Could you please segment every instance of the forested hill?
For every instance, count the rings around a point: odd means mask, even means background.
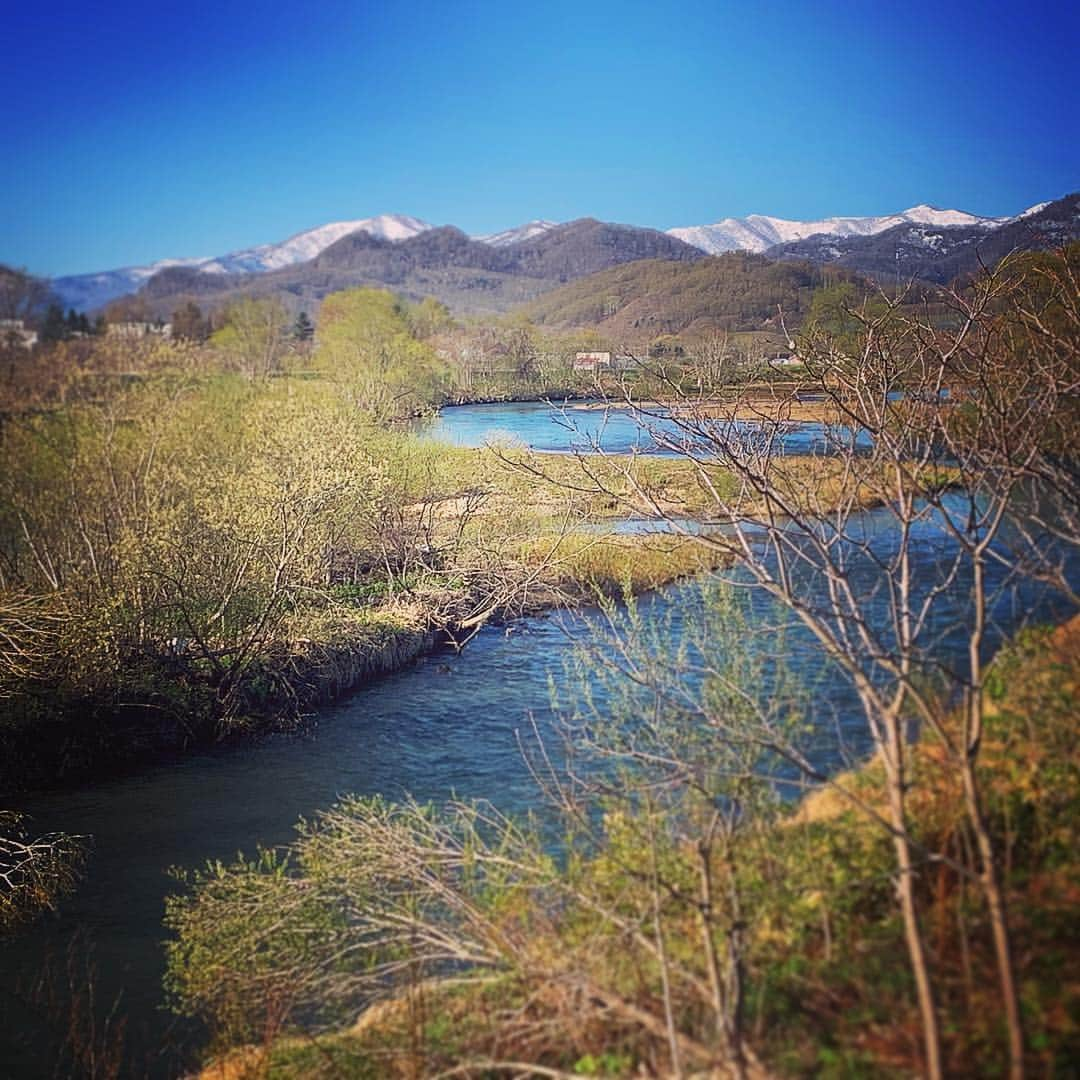
[[[364,285],[388,287],[410,300],[432,295],[460,313],[503,311],[580,276],[643,258],[690,262],[705,258],[700,250],[657,230],[580,219],[501,247],[475,241],[454,227],[434,228],[396,242],[360,230],[341,238],[309,261],[268,273],[224,275],[186,267],[167,268],[152,276],[137,296],[153,316],[165,317],[190,299],[205,307],[218,307],[240,296],[278,296],[291,308],[312,310],[324,296],[341,289]]]
[[[526,305],[522,311],[539,324],[564,327],[595,327],[608,339],[632,341],[670,333],[693,337],[720,331],[741,331],[778,328],[780,310],[791,327],[800,324],[809,306],[812,293],[824,285],[850,281],[860,290],[866,286],[854,273],[802,263],[776,262],[750,253],[729,253],[689,263],[650,259],[606,270],[570,283]]]
[[[957,278],[994,265],[1010,251],[1038,250],[1058,247],[1080,238],[1080,193],[1073,193],[993,229],[958,226],[947,227],[915,223],[899,225],[871,236],[843,236],[819,235],[769,248],[764,254],[773,259],[806,261],[838,266],[870,275],[880,280],[892,281],[898,274],[903,279],[916,279],[937,284],[949,284]]]

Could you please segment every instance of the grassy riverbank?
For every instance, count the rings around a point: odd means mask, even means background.
[[[572,458],[549,461],[553,474],[547,482],[493,453],[439,446],[342,416],[318,384],[284,382],[255,388],[216,377],[193,384],[191,409],[206,410],[212,428],[215,410],[254,409],[275,423],[285,416],[299,426],[273,431],[284,478],[250,477],[238,469],[230,445],[177,446],[168,471],[206,517],[178,533],[178,520],[137,518],[119,528],[163,529],[159,541],[121,548],[89,533],[95,560],[109,559],[110,578],[94,574],[78,594],[67,589],[27,610],[41,619],[43,654],[0,695],[0,790],[11,794],[131,769],[140,763],[214,741],[246,739],[265,731],[301,724],[306,713],[440,646],[465,639],[487,620],[502,620],[624,591],[641,592],[715,564],[693,545],[670,537],[604,535],[604,524],[626,516],[620,500],[573,488],[578,466]],[[633,473],[675,513],[691,515],[703,506],[687,463],[651,461],[633,464]],[[346,498],[327,513],[332,531],[320,542],[278,531],[288,564],[271,549],[252,552],[236,533],[274,527],[268,511],[297,521],[345,491]],[[56,425],[78,422],[88,442],[103,418],[97,408],[34,420],[37,431],[7,433],[43,450]],[[177,456],[192,469],[231,472],[228,505],[215,504],[210,483],[178,483]],[[347,458],[318,450],[308,411],[342,427],[336,437]],[[75,541],[85,522],[55,519],[57,533],[72,527]],[[361,479],[375,491],[358,499],[348,492]],[[26,495],[39,503],[50,495],[47,482]],[[132,391],[141,399],[158,397],[154,384]],[[255,482],[247,502],[236,486]],[[218,565],[202,576],[200,557]],[[90,490],[96,477],[84,474],[81,481]],[[187,420],[175,415],[178,438]],[[327,563],[327,539],[336,546]]]
[[[526,875],[521,838],[501,848],[506,878],[458,885],[476,906],[468,916],[475,936],[483,924],[503,945],[480,978],[435,979],[402,961],[404,989],[340,1028],[302,1034],[277,1030],[268,1016],[265,1042],[221,1054],[203,1073],[204,1080],[245,1077],[400,1077],[504,1070],[494,1063],[526,1062],[519,1074],[626,1077],[662,1073],[669,1053],[663,1020],[663,976],[648,915],[652,902],[634,823],[609,817],[600,851],[562,871],[539,862]],[[904,947],[890,886],[890,841],[883,828],[836,791],[843,788],[873,810],[886,800],[881,770],[873,763],[847,774],[745,838],[732,856],[744,914],[746,1075],[909,1076],[919,1070],[919,1033],[908,973],[895,960]],[[1065,1075],[1079,1050],[1080,985],[1068,975],[1080,965],[1077,848],[1080,843],[1080,754],[1075,731],[1075,699],[1080,680],[1080,618],[1055,631],[1029,632],[1000,653],[991,671],[986,750],[980,765],[988,821],[1000,846],[1029,1042],[1028,1066],[1038,1075]],[[940,988],[947,1069],[954,1075],[997,1075],[1002,1034],[987,916],[970,882],[945,860],[918,872],[932,969]],[[228,1026],[240,1022],[241,988],[250,974],[273,986],[274,961],[234,971],[217,946],[259,938],[262,874],[252,865],[204,882],[197,902],[174,911],[184,936],[173,962],[189,1004],[201,999]],[[961,793],[938,740],[927,735],[914,747],[910,830],[920,845],[965,865],[965,812]],[[383,811],[345,806],[298,841],[299,878],[320,896],[347,855],[352,818],[373,829]],[[688,984],[671,992],[686,1067],[726,1076],[730,1064]],[[670,962],[683,980],[708,979],[692,897],[672,894],[662,902]],[[677,847],[658,854],[671,877],[695,881],[697,854]],[[290,927],[287,873],[269,890],[278,897],[279,935]],[[265,941],[282,952],[285,969],[305,961],[284,939]],[[231,905],[234,887],[247,898],[244,912]]]
[[[731,498],[735,481],[721,466],[645,456],[578,457],[443,446],[342,416],[319,383],[286,381],[257,389],[216,378],[195,385],[195,409],[244,407],[300,424],[287,432],[275,428],[284,480],[261,478],[248,507],[235,494],[244,474],[233,472],[231,504],[221,522],[146,550],[153,564],[112,563],[116,585],[73,618],[69,606],[50,641],[56,656],[0,701],[0,790],[15,793],[130,769],[143,762],[221,740],[239,740],[304,723],[305,714],[433,649],[465,640],[483,624],[625,593],[637,594],[721,565],[723,554],[673,534],[618,534],[612,529],[629,517],[707,520],[718,498]],[[348,497],[321,548],[299,535],[284,572],[267,550],[264,569],[241,591],[220,578],[192,578],[198,546],[227,573],[251,573],[250,559],[229,535],[252,526],[241,515],[251,513],[264,529],[268,510],[302,520],[311,507],[349,491],[361,475],[375,485],[374,497]],[[775,482],[801,504],[824,513],[849,493],[850,478],[834,460],[792,457],[778,465]],[[132,602],[146,603],[147,584],[159,589],[166,573],[176,574],[176,584],[141,621],[138,644],[112,636],[132,620]],[[309,409],[341,428],[336,443],[349,458],[328,454],[310,428]],[[222,462],[196,455],[197,468],[232,469],[230,446],[217,446]],[[212,486],[190,493],[215,517],[225,509],[208,500]],[[233,625],[208,616],[211,606],[233,615]],[[150,627],[167,611],[171,636]],[[870,485],[859,496],[868,507],[880,498]],[[283,572],[295,579],[286,589],[274,584]],[[135,391],[141,397],[158,393],[153,385]],[[328,541],[341,553],[325,555]],[[79,422],[97,422],[93,411]]]
[[[708,554],[689,542],[657,537],[619,537],[580,533],[563,533],[520,543],[517,572],[527,578],[502,605],[463,586],[447,587],[442,576],[416,577],[398,592],[392,588],[373,600],[296,609],[277,637],[267,641],[230,688],[229,712],[226,716],[214,673],[185,655],[144,657],[118,668],[110,681],[92,688],[49,689],[6,702],[1,740],[4,748],[0,790],[13,794],[127,770],[139,764],[221,740],[242,741],[266,732],[302,725],[307,711],[334,701],[380,676],[401,669],[423,654],[468,638],[482,623],[535,614],[559,606],[657,587],[714,565]]]

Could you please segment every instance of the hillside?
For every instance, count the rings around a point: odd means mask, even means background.
[[[166,317],[189,298],[204,307],[218,307],[241,295],[280,297],[292,310],[313,310],[325,295],[346,288],[364,285],[388,287],[412,300],[432,295],[460,313],[504,311],[578,277],[644,258],[690,263],[704,258],[700,251],[659,231],[582,219],[500,246],[475,240],[453,227],[432,228],[396,242],[360,229],[340,238],[309,261],[275,271],[256,274],[220,274],[189,267],[171,267],[154,274],[137,295],[155,316]]]
[[[854,275],[823,269],[806,263],[774,262],[753,254],[729,253],[690,263],[650,260],[602,271],[553,291],[523,309],[536,323],[557,327],[596,327],[605,337],[626,341],[650,340],[661,334],[678,334],[696,338],[713,332],[776,329],[779,325],[778,312],[782,309],[790,325],[797,325],[804,317],[813,289],[838,280],[857,280]]]
[[[871,236],[844,236],[820,235],[771,247],[764,253],[771,259],[807,261],[838,266],[872,276],[890,282],[898,275],[903,279],[917,279],[937,284],[947,284],[959,276],[977,272],[982,266],[992,266],[1012,250],[1048,249],[1080,238],[1080,192],[1042,206],[994,228],[903,223]]]

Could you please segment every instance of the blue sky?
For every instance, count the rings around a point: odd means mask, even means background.
[[[678,2],[462,3],[256,3],[227,0],[154,3],[21,3],[3,19],[4,168],[0,169],[0,260],[46,274],[81,272],[183,255],[210,255],[274,239],[329,221],[396,211],[478,232],[494,231],[537,216],[563,220],[586,215],[665,228],[757,212],[796,218],[889,212],[923,202],[1001,215],[1080,188],[1080,93],[1074,61],[1080,39],[1080,5],[1065,3]]]

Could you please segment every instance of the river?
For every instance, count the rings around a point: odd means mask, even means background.
[[[486,628],[459,654],[432,655],[320,712],[311,730],[300,736],[271,738],[251,748],[206,751],[85,789],[45,794],[24,804],[39,829],[69,829],[92,835],[94,844],[85,879],[73,897],[0,949],[0,1076],[51,1076],[58,1031],[21,1001],[28,986],[49,977],[67,999],[65,966],[74,958],[76,984],[86,985],[91,972],[96,1016],[104,1017],[113,1003],[127,1019],[129,1058],[122,1075],[176,1076],[195,1061],[201,1034],[196,1026],[172,1018],[163,1008],[163,902],[177,884],[168,875],[170,866],[191,867],[288,841],[299,816],[311,816],[346,792],[441,801],[452,795],[490,798],[506,811],[535,807],[538,795],[520,757],[517,735],[533,717],[543,732],[553,721],[548,679],[560,682],[572,639],[587,629],[593,613],[583,611]],[[567,450],[567,433],[543,406],[516,405],[448,408],[429,429],[432,436],[480,446],[490,432],[504,432],[541,450]],[[821,678],[820,656],[806,635],[797,631],[784,645],[795,669],[815,673],[817,705],[839,720],[853,750],[865,749],[855,705],[839,680]],[[1046,620],[1063,617],[1066,607],[1027,583],[1004,595],[995,610],[992,645],[1031,618]],[[675,639],[701,603],[698,585],[684,582],[642,600],[642,611],[652,624],[668,620]],[[916,542],[916,574],[930,587],[944,538],[931,521],[922,528]],[[893,544],[887,511],[863,514],[863,524],[880,554]],[[942,656],[954,654],[959,642],[951,628],[962,601],[939,612]],[[581,411],[585,425],[601,425],[600,414]],[[768,606],[761,597],[751,601],[764,621]],[[871,618],[883,615],[882,600],[871,600]],[[623,448],[629,433],[621,428],[616,445]]]
[[[664,409],[651,410],[647,423],[641,423],[632,410],[622,407],[602,408],[600,402],[572,401],[549,405],[532,402],[466,405],[445,409],[433,420],[420,421],[417,427],[430,437],[462,447],[478,447],[491,443],[554,453],[602,451],[611,454],[639,453],[672,456],[678,452],[664,443],[672,443],[680,447],[690,441],[685,427],[670,419]],[[814,422],[769,425],[769,434],[785,452],[794,454],[825,453],[843,429]],[[751,421],[738,421],[733,427],[750,438],[762,427]],[[856,437],[856,446],[868,447],[868,437],[861,431]]]

